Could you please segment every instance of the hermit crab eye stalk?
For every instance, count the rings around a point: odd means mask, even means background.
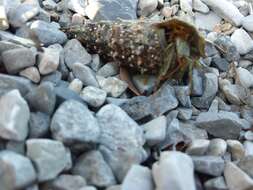
[[[90,53],[97,53],[106,61],[114,61],[118,63],[120,67],[124,67],[133,73],[144,74],[151,74],[157,76],[157,85],[168,79],[176,79],[180,82],[186,74],[190,80],[191,70],[196,66],[199,59],[204,53],[205,40],[198,32],[194,26],[178,19],[169,20],[158,22],[152,22],[147,20],[135,21],[126,21],[114,22],[106,21],[94,22],[90,21],[81,26],[73,26],[63,29],[69,37],[78,39]]]

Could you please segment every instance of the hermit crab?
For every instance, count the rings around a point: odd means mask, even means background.
[[[175,79],[181,82],[186,78],[189,83],[191,80],[191,72],[194,67],[197,67],[199,58],[204,56],[205,41],[193,25],[175,18],[173,19],[157,22],[145,20],[129,21],[124,20],[116,21],[102,21],[98,22],[88,21],[83,25],[76,25],[65,28],[63,30],[69,37],[78,39],[89,52],[98,54],[106,61],[114,61],[119,65],[121,72],[136,73],[143,75],[151,74],[156,76],[156,86],[158,87],[166,80],[171,79]],[[137,94],[139,94],[137,90],[131,85],[128,86]]]

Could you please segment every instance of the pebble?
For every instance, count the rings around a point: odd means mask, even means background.
[[[198,12],[195,13],[195,20],[196,26],[200,29],[208,30],[209,31],[213,31],[216,25],[217,25],[221,22],[222,18],[217,15],[217,14],[212,11],[208,12],[210,13],[205,14]]]
[[[75,92],[71,90],[67,87],[61,86],[59,86],[54,88],[56,95],[56,107],[58,106],[64,102],[68,100],[74,100],[79,102],[83,104],[85,104],[82,98]]]
[[[145,142],[142,128],[133,120],[119,107],[111,104],[107,104],[109,105],[104,106],[97,112],[96,116],[99,124],[101,128],[101,134],[99,138],[100,144],[100,150],[105,160],[110,166],[117,180],[122,182],[126,174],[133,164],[138,164],[142,162],[145,158],[146,154],[142,147]]]
[[[75,77],[82,81],[83,85],[86,86],[92,86],[97,87],[99,86],[94,72],[87,66],[81,63],[77,62],[73,64],[72,67],[73,75],[74,73]]]
[[[235,140],[227,140],[228,153],[229,152],[230,152],[232,157],[232,161],[233,159],[234,161],[242,159],[245,155],[245,151],[243,145],[239,142],[241,141]]]
[[[179,102],[180,105],[187,108],[191,108],[191,100],[189,94],[190,96],[190,90],[189,86],[174,86],[175,93],[176,97]]]
[[[230,22],[236,26],[240,26],[242,22],[243,17],[244,17],[237,8],[237,7],[233,5],[230,1],[225,0],[219,1],[221,0],[202,0],[204,4],[205,3],[207,5],[215,12],[221,17]]]
[[[231,40],[233,44],[234,44],[237,49],[239,53],[243,55],[246,54],[252,50],[253,50],[253,41],[249,34],[243,29],[241,28],[236,30],[235,30],[233,34],[231,36]],[[245,43],[246,42],[248,43]]]
[[[79,143],[85,144],[92,143],[97,143],[99,139],[100,132],[100,128],[98,124],[96,119],[85,105],[75,100],[68,100],[63,103],[60,106],[53,115],[50,128],[52,133],[53,137],[54,138],[68,145]]]
[[[14,9],[9,10],[8,14],[9,22],[13,27],[20,27],[26,23],[29,20],[36,16],[39,12],[40,7],[38,5],[27,2],[25,2],[20,4]]]
[[[51,181],[44,183],[41,188],[42,188],[42,190],[56,189],[69,190],[79,190],[83,187],[86,186],[86,180],[82,177],[78,175],[62,174],[58,176],[58,177]]]
[[[103,62],[100,60],[100,56],[97,54],[92,54],[94,55],[90,55],[92,56],[92,60],[90,64],[90,66],[95,72],[99,72],[97,71],[103,66]]]
[[[154,12],[158,5],[158,0],[140,0],[138,1],[138,5],[137,14],[140,16],[144,16],[144,17],[149,15]]]
[[[248,88],[253,87],[253,75],[246,69],[240,67],[236,69],[236,83],[241,85],[246,88]]]
[[[0,115],[0,134],[1,138],[9,140],[13,140],[20,141],[25,140],[28,134],[28,122],[30,115],[30,111],[28,106],[26,102],[18,90],[15,89],[1,96],[0,101],[0,105],[2,112]]]
[[[160,116],[142,125],[145,135],[145,137],[146,141],[149,146],[153,146],[160,143],[161,142],[165,139],[166,135],[167,124],[167,120],[165,116]]]
[[[49,115],[46,114],[41,112],[31,112],[29,122],[29,138],[42,138],[46,136],[49,133],[50,119]]]
[[[44,46],[48,46],[54,44],[58,44],[56,43],[62,44],[66,42],[67,38],[66,34],[59,30],[54,24],[46,22],[41,20],[37,20],[37,21],[32,22],[31,27],[30,27],[34,32],[38,39]]]
[[[112,62],[110,62],[106,64],[99,69],[96,74],[98,75],[106,78],[107,77],[114,76],[118,74],[119,72],[119,68],[117,64],[118,63]]]
[[[30,67],[29,67],[19,72],[19,75],[24,77],[30,80],[35,83],[39,83],[40,81],[40,74],[37,68],[38,67],[32,66]]]
[[[196,124],[201,128],[202,128],[208,131],[207,132],[215,137],[217,137],[225,139],[235,139],[239,136],[240,132],[243,127],[243,123],[240,119],[235,113],[231,112],[223,111],[221,111],[217,113],[209,112],[203,112],[198,116],[196,120]]]
[[[51,180],[58,176],[67,166],[70,161],[69,160],[68,154],[66,149],[61,142],[48,139],[30,139],[26,141],[27,151],[27,156],[31,159],[34,164],[36,168],[38,180],[40,182]]]
[[[203,94],[203,78],[202,73],[200,73],[197,69],[193,69],[192,74],[192,80],[191,95],[194,96],[202,96]]]
[[[59,65],[60,57],[60,51],[58,49],[54,48],[50,47],[52,48],[44,48],[44,51],[39,58],[39,62],[38,67],[41,74],[44,75],[49,74],[56,71]]]
[[[192,115],[192,109],[186,108],[180,108],[176,109],[180,112],[178,112],[178,118],[181,120],[186,121],[191,119]]]
[[[81,91],[83,87],[83,83],[82,82],[80,79],[75,78],[75,79],[71,81],[68,87],[70,89],[79,94]]]
[[[0,28],[1,30],[5,30],[9,29],[9,24],[7,16],[6,11],[4,4],[3,0],[2,2],[1,0],[0,7],[0,20],[1,18]]]
[[[229,67],[229,63],[225,58],[215,57],[213,58],[212,59],[212,66],[217,67],[215,68],[219,69],[219,71],[223,72],[228,71]]]
[[[192,159],[194,164],[194,168],[196,172],[197,171],[201,173],[206,174],[213,176],[217,176],[215,177],[221,176],[224,170],[225,164],[224,160],[220,157],[212,156],[193,156],[191,157]]]
[[[93,150],[95,151],[90,151],[81,155],[77,160],[74,166],[72,171],[73,173],[74,174],[82,176],[86,180],[89,185],[93,185],[97,187],[106,187],[117,184],[116,183],[116,181],[111,169],[107,163],[105,161],[102,155],[99,151]]]
[[[153,178],[155,183],[156,187],[157,190],[166,190],[169,188],[175,190],[195,190],[194,172],[194,168],[192,158],[187,155],[183,153],[174,151],[165,151],[161,153],[159,161],[153,164],[152,169]],[[167,174],[169,173],[170,175]]]
[[[252,155],[253,155],[253,142],[249,141],[244,141],[243,146],[244,144],[245,156]]]
[[[25,97],[29,105],[33,110],[43,112],[50,115],[52,114],[55,108],[56,100],[56,95],[55,93],[53,84],[49,82],[43,82],[37,87],[30,91]]]
[[[204,184],[204,186],[206,190],[227,190],[228,188],[226,184],[225,180],[223,176],[221,176],[219,177],[214,178],[207,180]]]
[[[28,158],[14,152],[6,150],[0,152],[1,172],[1,182],[5,180],[7,180],[7,182],[5,181],[4,183],[8,183],[8,179],[12,187],[12,189],[20,189],[25,187],[35,182],[36,178],[36,172],[31,161]],[[5,168],[4,172],[1,170]],[[2,185],[1,188],[3,188]]]
[[[243,18],[242,22],[242,26],[249,32],[253,32],[253,15],[251,15],[253,14],[249,15]]]
[[[85,65],[89,64],[92,60],[92,58],[91,56],[85,49],[77,39],[72,39],[68,41],[67,42],[64,47],[64,55],[65,63],[71,70],[73,65],[73,64],[77,62],[82,64]]]
[[[128,189],[135,190],[143,189],[148,190],[153,190],[154,188],[154,186],[152,178],[152,174],[149,168],[138,165],[133,165],[127,174],[122,184],[122,185],[121,189],[124,190],[130,190]]]
[[[68,0],[67,6],[69,10],[70,8],[70,10],[75,12],[83,16],[86,16],[85,9],[85,7],[87,3],[86,1],[74,0],[70,0],[69,2]]]
[[[220,138],[215,138],[211,140],[210,139],[210,143],[207,151],[207,155],[216,156],[224,156],[226,152],[227,148],[227,142],[224,140]]]
[[[226,182],[229,189],[230,190],[241,190],[252,189],[253,187],[253,180],[244,172],[237,166],[233,163],[231,162],[227,162],[225,165],[224,175],[225,179]]]
[[[108,96],[114,97],[118,97],[122,94],[124,93],[128,86],[126,82],[119,79],[115,77],[109,77],[107,78],[102,78],[98,79],[99,85],[103,90],[107,92]]]
[[[57,6],[56,2],[52,0],[46,0],[42,2],[43,5],[46,10],[54,10]]]
[[[6,69],[9,74],[15,74],[27,67],[33,66],[35,63],[35,55],[30,49],[24,48],[17,48],[19,49],[14,49],[2,52],[2,60]]]
[[[196,0],[192,1],[192,3],[193,9],[197,11],[202,13],[207,14],[210,10],[206,4],[205,4],[200,0]]]
[[[62,73],[58,71],[56,71],[54,72],[44,76],[43,77],[41,81],[41,83],[48,82],[52,83],[54,87],[55,86],[59,86],[62,80],[61,81],[62,77]]]
[[[92,86],[87,86],[81,91],[80,95],[83,100],[89,105],[93,107],[99,107],[103,105],[106,99],[107,94],[106,91],[100,89]]]
[[[190,155],[196,155],[198,156],[203,155],[207,152],[210,142],[210,140],[204,139],[195,139],[197,140],[193,140],[189,145],[186,150],[186,153]]]

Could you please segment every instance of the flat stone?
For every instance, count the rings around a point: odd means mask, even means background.
[[[149,15],[154,12],[158,5],[158,0],[140,0],[139,2],[138,0],[138,5],[137,14],[140,16],[144,16],[144,17]]]
[[[227,148],[227,144],[225,140],[218,138],[213,139],[211,140],[207,151],[207,155],[216,156],[224,156],[226,152]]]
[[[40,7],[38,5],[27,2],[25,2],[19,5],[14,9],[10,10],[8,14],[10,24],[15,27],[19,27],[23,25],[29,20],[36,16],[39,12]]]
[[[113,62],[110,62],[108,63],[103,66],[97,71],[97,75],[104,77],[108,77],[117,75],[119,72],[119,65],[118,67],[117,63]]]
[[[127,174],[122,184],[122,190],[130,190],[128,189],[135,190],[143,189],[148,190],[153,190],[154,188],[154,186],[152,178],[152,174],[149,168],[138,165],[133,165]]]
[[[66,65],[71,69],[72,69],[72,65],[77,62],[81,63],[84,65],[86,65],[90,63],[92,59],[91,55],[88,53],[78,40],[74,39],[72,39],[67,42],[64,47],[64,57]]]
[[[9,74],[15,74],[27,67],[32,66],[35,64],[35,55],[30,49],[24,48],[17,48],[19,49],[14,49],[2,52],[2,58],[4,65],[6,69]]]
[[[224,0],[222,0],[222,2],[219,0],[201,0],[207,5],[215,12],[221,17],[226,20],[230,22],[236,26],[240,26],[242,22],[243,17],[244,17],[237,8],[237,7],[233,5],[230,1]]]
[[[146,142],[151,146],[158,144],[164,140],[166,136],[167,122],[167,120],[165,116],[160,116],[152,120],[147,123],[143,124],[142,126],[144,130]]]
[[[98,78],[99,85],[103,90],[107,92],[108,96],[117,97],[118,97],[126,90],[128,86],[126,82],[119,79],[115,77],[107,77],[109,78],[99,79]]]
[[[253,50],[253,41],[249,34],[243,29],[241,28],[236,30],[235,30],[231,37],[231,40],[237,49],[239,53],[243,55],[246,54],[252,50]],[[248,43],[245,43],[246,42]]]
[[[236,69],[236,82],[237,84],[241,84],[243,87],[248,88],[253,87],[253,75],[246,69],[240,67]]]
[[[229,151],[231,154],[232,160],[234,160],[234,161],[242,159],[245,155],[245,151],[243,146],[240,141],[236,140],[227,140],[228,153]]]
[[[86,106],[77,101],[73,100],[69,100],[61,104],[52,117],[51,126],[50,126],[53,137],[58,140],[64,143],[69,145],[77,143],[85,143],[83,144],[92,143],[97,143],[99,139],[100,132],[100,128],[95,117],[92,114]]]
[[[54,88],[56,95],[56,106],[58,106],[64,102],[68,100],[74,100],[79,102],[83,104],[85,104],[83,100],[79,95],[79,94],[71,90],[67,87],[63,87],[59,86],[60,87],[56,87]]]
[[[41,112],[31,112],[29,122],[29,138],[40,138],[44,137],[49,133],[50,119],[49,115],[46,114]]]
[[[159,160],[160,161],[153,164],[152,169],[153,178],[157,189],[161,190],[165,190],[169,188],[173,189],[174,190],[194,190],[196,189],[195,185],[194,176],[194,168],[192,160],[188,155],[180,152],[172,151],[164,151],[166,152],[162,152]],[[169,173],[170,175],[167,174]]]
[[[0,154],[1,170],[5,168],[5,171],[1,171],[1,183],[3,179],[4,180],[8,180],[3,182],[5,183],[11,183],[13,189],[20,189],[25,187],[35,182],[36,178],[36,172],[31,161],[28,158],[14,152],[6,150],[0,152]],[[11,190],[11,189],[7,189],[7,190]],[[1,188],[3,188],[2,185]]]
[[[141,163],[144,159],[145,155],[144,149],[142,147],[144,143],[144,137],[142,128],[138,126],[138,124],[127,115],[122,109],[117,106],[109,104],[100,109],[96,115],[101,129],[101,134],[99,138],[100,142],[100,150],[103,155],[105,160],[110,166],[118,181],[122,181],[130,168],[133,164],[137,164]]]
[[[3,0],[0,4],[0,20],[1,18],[0,29],[3,30],[7,30],[9,28],[9,24],[6,11],[5,8]]]
[[[70,190],[79,190],[83,187],[86,186],[86,180],[82,177],[78,175],[62,174],[58,176],[58,177],[51,181],[44,183],[41,188],[43,190],[55,189]]]
[[[87,1],[83,0],[70,0],[69,2],[68,0],[67,6],[69,10],[70,8],[70,10],[75,12],[83,16],[87,16],[85,14],[85,6],[87,5]]]
[[[27,149],[27,156],[31,159],[35,166],[37,170],[37,175],[39,183],[40,182],[42,182],[54,179],[59,174],[66,168],[69,162],[69,159],[67,151],[63,144],[61,142],[48,139],[30,139],[26,141]]]
[[[80,93],[83,87],[83,84],[81,80],[76,78],[75,79],[71,81],[68,87],[70,89],[77,93]]]
[[[56,26],[51,23],[48,23],[44,21],[38,20],[32,23],[30,28],[34,31],[39,40],[44,46],[48,46],[56,43],[63,44],[67,39],[67,38],[66,34],[59,30]]]
[[[87,66],[82,64],[82,63],[77,62],[73,64],[72,67],[73,75],[74,73],[75,77],[82,81],[83,85],[86,86],[92,86],[96,87],[100,86],[98,84],[97,78],[96,80],[95,73]]]
[[[97,54],[93,54],[92,56],[92,60],[90,64],[90,66],[95,72],[99,72],[97,71],[103,66],[103,62],[101,60],[99,55]]]
[[[81,155],[77,160],[73,168],[72,172],[77,175],[84,177],[89,185],[93,185],[97,187],[106,187],[117,184],[116,183],[116,181],[111,169],[107,163],[105,161],[102,155],[99,151],[90,151]]]
[[[58,71],[54,71],[56,72],[53,72],[47,75],[43,76],[42,80],[41,78],[41,83],[48,82],[52,83],[55,87],[58,86],[60,86],[61,81],[62,82],[61,78],[62,80],[62,73]],[[67,83],[66,80],[65,82]]]
[[[208,190],[228,190],[228,188],[226,184],[225,180],[223,176],[219,177],[218,177],[207,180],[204,184],[205,189]]]
[[[189,86],[174,86],[175,93],[176,97],[178,100],[180,105],[184,107],[189,108],[191,107],[190,90]]]
[[[53,84],[49,82],[44,82],[39,85],[39,86],[35,88],[26,95],[25,97],[28,103],[32,110],[39,111],[49,114],[49,115],[53,113],[55,107],[56,101],[56,95],[54,89]]]
[[[93,107],[99,107],[103,105],[106,99],[107,94],[106,91],[100,89],[92,86],[88,86],[86,87],[82,90],[80,95],[83,100],[89,105]]]
[[[210,11],[207,5],[205,4],[200,0],[195,0],[191,3],[193,3],[193,9],[196,11],[206,14]]]
[[[217,68],[221,71],[224,72],[228,70],[229,66],[229,62],[224,58],[214,57],[212,60],[212,65]]]
[[[46,10],[54,10],[57,6],[56,2],[53,0],[46,0],[42,2],[43,5]]]
[[[240,119],[236,114],[232,112],[221,111],[217,113],[207,112],[203,112],[198,116],[196,120],[196,124],[201,128],[206,129],[208,133],[216,137],[219,137],[225,139],[235,139],[239,136],[240,132],[243,127],[243,124]]]
[[[218,91],[218,79],[216,75],[212,73],[206,73],[204,76],[204,91],[202,96],[200,97],[193,97],[192,99],[192,103],[195,107],[200,108],[204,108],[208,109],[216,95],[216,94]]]
[[[106,0],[95,0],[91,2],[90,1],[88,6],[86,6],[86,10],[85,11],[87,16],[92,20],[98,21],[101,20],[108,20],[127,19],[125,20],[137,19],[136,11],[137,9],[137,5],[138,1],[136,0],[125,0],[127,1],[114,0],[109,2]],[[111,10],[116,10],[112,12]]]
[[[179,3],[181,10],[182,10],[187,13],[192,13],[193,5],[192,4],[192,0],[180,0]]]
[[[221,176],[224,170],[225,164],[224,160],[220,157],[212,156],[193,156],[191,157],[192,159],[194,164],[194,168],[196,172],[197,171],[201,173],[206,174],[213,176]]]
[[[0,98],[0,105],[1,109],[0,120],[0,134],[1,138],[11,140],[15,140],[20,141],[25,140],[28,134],[28,122],[30,115],[30,111],[28,106],[26,102],[21,95],[18,90],[15,89],[7,93]]]
[[[19,75],[24,77],[30,80],[35,83],[39,83],[40,81],[40,74],[37,68],[38,67],[33,66],[31,67],[29,67],[21,71],[20,71]]]
[[[253,176],[253,171],[252,173],[253,169],[252,171],[253,167],[252,169],[253,165],[253,155],[249,155],[247,156],[246,156],[240,160],[239,159],[238,166],[238,167],[248,174],[252,179]]]
[[[186,150],[186,153],[190,155],[196,155],[198,156],[203,155],[207,152],[210,142],[210,140],[204,139],[195,139],[197,140],[193,140],[189,145]]]
[[[176,110],[180,111],[178,113],[178,117],[179,119],[184,121],[189,120],[191,119],[192,115],[192,109],[188,108],[179,108]]]
[[[212,11],[208,12],[210,13],[205,14],[197,12],[195,13],[196,25],[199,29],[205,29],[203,30],[213,31],[213,30],[215,27],[216,26],[221,22],[222,18]]]
[[[226,182],[229,189],[230,190],[241,190],[252,189],[253,187],[253,180],[244,172],[237,166],[233,163],[231,162],[227,162],[225,165],[224,175],[225,179]]]
[[[203,94],[204,89],[203,88],[204,84],[203,86],[203,80],[202,73],[200,73],[197,69],[193,69],[192,74],[192,82],[191,95],[194,96],[202,96]]]
[[[253,143],[250,141],[246,141],[248,140],[244,141],[243,145],[244,145],[245,152],[245,156],[252,155],[253,155]]]
[[[11,42],[3,40],[1,40],[0,43],[0,54],[1,54],[5,51],[14,49],[19,48],[23,48],[24,46]]]
[[[253,32],[253,15],[249,15],[245,17],[244,17],[242,21],[242,25],[247,31],[252,32]]]

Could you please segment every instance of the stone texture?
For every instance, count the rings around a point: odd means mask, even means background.
[[[80,93],[83,87],[83,84],[81,80],[76,78],[75,79],[71,81],[68,87],[70,89],[77,93]]]
[[[158,0],[140,0],[138,1],[138,5],[137,14],[140,16],[147,16],[151,14],[156,9],[158,4]]]
[[[50,120],[50,116],[44,113],[40,112],[31,112],[29,122],[29,138],[41,138],[46,136],[49,132]]]
[[[119,72],[119,68],[117,64],[118,63],[112,62],[110,62],[108,63],[103,66],[97,71],[97,75],[105,77],[108,77],[117,75]]]
[[[222,18],[217,15],[217,14],[212,11],[208,12],[210,13],[205,14],[197,12],[195,14],[195,18],[196,26],[200,29],[204,29],[210,31],[214,31],[212,30],[216,27],[215,26],[219,24],[222,19]]]
[[[236,83],[241,84],[243,87],[248,88],[253,87],[253,75],[246,69],[240,67],[236,69]]]
[[[220,176],[222,177],[218,177],[207,180],[204,184],[205,189],[208,190],[228,190],[228,188],[225,181],[224,177]]]
[[[193,140],[190,144],[186,150],[186,153],[190,155],[203,155],[207,152],[210,142],[210,140],[202,139],[195,139],[197,140]]]
[[[242,25],[247,31],[252,32],[253,32],[253,15],[251,15],[253,14],[249,15],[243,18],[242,23]]]
[[[89,105],[93,107],[99,107],[103,105],[106,99],[107,94],[106,91],[100,89],[92,86],[88,86],[84,88],[80,94],[81,98]]]
[[[232,160],[234,160],[234,161],[242,159],[245,155],[245,151],[243,146],[240,141],[236,140],[227,140],[228,153],[229,151],[231,154]]]
[[[39,83],[40,81],[40,74],[37,68],[38,67],[31,66],[33,67],[29,67],[23,70],[19,73],[19,75],[24,77],[30,80],[35,83]]]
[[[224,156],[226,152],[227,148],[227,144],[226,141],[220,138],[216,138],[211,140],[208,148],[207,155],[218,156]]]

